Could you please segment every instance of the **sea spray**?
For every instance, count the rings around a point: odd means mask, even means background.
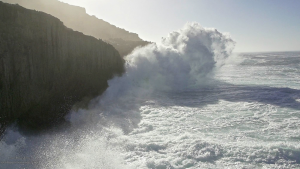
[[[207,77],[212,77],[214,69],[222,66],[230,55],[234,47],[235,43],[228,34],[223,34],[212,28],[204,28],[197,23],[188,23],[182,29],[173,32],[163,39],[161,44],[151,44],[145,47],[139,48],[126,57],[126,72],[123,76],[114,78],[108,81],[109,86],[104,94],[91,102],[90,109],[106,108],[109,104],[116,108],[117,100],[128,102],[128,97],[137,99],[141,99],[149,95],[154,91],[181,90],[190,87],[188,86],[198,85],[204,83]],[[85,112],[78,111],[82,113],[75,112],[68,115],[68,119],[71,121],[76,121],[82,118],[75,117],[79,114],[85,116]]]
[[[69,113],[66,118],[72,126],[64,131],[45,134],[38,136],[21,136],[15,133],[9,133],[12,129],[8,130],[7,134],[1,142],[0,154],[7,154],[5,160],[9,160],[17,156],[31,156],[31,161],[25,165],[34,168],[124,168],[123,156],[121,154],[131,149],[127,139],[124,135],[130,133],[133,129],[137,127],[141,119],[140,107],[149,97],[152,93],[176,90],[180,90],[203,83],[207,77],[213,78],[213,70],[223,65],[233,49],[235,43],[228,35],[220,33],[215,29],[202,28],[198,23],[188,23],[181,30],[170,33],[169,36],[163,39],[161,44],[151,44],[145,47],[137,49],[126,57],[126,72],[123,76],[114,78],[108,81],[109,86],[105,93],[92,101],[88,109],[81,109]],[[7,168],[24,166],[24,164],[10,164],[6,163],[2,165]],[[15,144],[8,144],[10,137],[13,137]],[[153,129],[150,124],[145,131],[150,131]],[[148,148],[159,147],[165,147],[163,146],[151,146]],[[135,168],[133,165],[128,168]]]
[[[74,125],[85,124],[92,125],[96,123],[115,125],[127,132],[133,129],[140,122],[140,115],[137,110],[141,102],[145,100],[155,92],[162,92],[174,90],[183,90],[192,86],[197,85],[205,84],[208,78],[213,78],[213,71],[223,65],[230,55],[234,47],[235,43],[228,34],[223,34],[212,28],[204,28],[197,23],[188,23],[180,30],[172,32],[165,38],[163,38],[161,44],[151,44],[145,47],[139,48],[133,51],[130,55],[126,56],[126,72],[123,76],[114,78],[108,81],[109,86],[103,95],[90,102],[89,109],[82,109],[69,113],[65,118]]]

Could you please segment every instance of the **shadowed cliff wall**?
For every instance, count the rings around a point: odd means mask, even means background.
[[[18,119],[19,124],[33,128],[44,128],[50,126],[63,117],[66,113],[76,101],[80,101],[84,96],[94,96],[99,94],[107,88],[107,80],[115,74],[121,74],[123,70],[124,61],[120,56],[113,46],[95,38],[72,30],[64,26],[60,20],[50,15],[44,13],[26,9],[20,6],[16,5],[7,4],[0,2],[0,121],[2,125],[6,122]]]
[[[121,56],[124,56],[128,54],[135,48],[138,46],[143,46],[149,44],[149,42],[141,40],[138,35],[117,27],[105,21],[94,16],[91,16],[87,14],[84,8],[67,4],[56,0],[0,0],[8,3],[17,3],[22,6],[29,9],[33,9],[47,13],[52,15],[58,18],[68,27],[73,29],[77,31],[83,32],[84,34],[89,35],[102,39],[107,42],[113,45],[117,49]]]

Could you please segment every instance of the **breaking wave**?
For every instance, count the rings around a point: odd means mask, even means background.
[[[89,109],[96,109],[100,107],[107,107],[112,104],[116,107],[116,100],[122,100],[128,102],[128,97],[133,98],[142,99],[151,94],[158,91],[182,90],[191,87],[205,84],[208,78],[212,77],[215,69],[221,67],[234,49],[235,43],[228,34],[223,34],[212,28],[204,28],[197,23],[187,23],[182,30],[172,32],[167,37],[162,39],[161,45],[151,44],[145,47],[134,50],[130,55],[126,56],[126,72],[123,76],[114,78],[108,82],[109,86],[103,95],[93,101],[92,102]],[[83,120],[85,113],[74,112],[67,117],[71,121]],[[81,118],[76,116],[80,114]]]
[[[103,95],[93,99],[86,109],[73,110],[65,117],[70,123],[70,127],[63,131],[58,131],[36,136],[23,136],[13,127],[7,131],[3,139],[0,143],[0,155],[3,160],[1,166],[5,168],[20,168],[26,166],[33,168],[63,168],[67,169],[72,168],[136,168],[122,161],[125,151],[133,150],[124,134],[130,133],[133,129],[138,127],[141,119],[141,114],[139,110],[142,104],[149,99],[151,95],[160,94],[167,91],[180,90],[205,84],[208,78],[212,78],[214,74],[214,70],[222,66],[230,55],[234,47],[235,43],[229,35],[218,32],[216,29],[208,28],[204,28],[197,23],[188,23],[181,30],[170,33],[167,37],[162,40],[161,44],[151,44],[145,47],[134,50],[130,55],[126,56],[126,71],[122,77],[115,77],[108,82],[109,86]],[[223,149],[215,145],[211,145],[205,148],[207,143],[201,143],[189,148],[184,156],[202,161],[208,161],[212,159],[218,159],[221,155]],[[165,145],[160,145],[153,144],[142,147],[148,151],[159,151],[165,149]],[[151,131],[154,128],[149,124],[148,126],[134,131],[142,133]],[[147,162],[148,168],[156,164]],[[12,161],[19,161],[19,163],[9,163]],[[190,166],[187,162],[186,166]]]

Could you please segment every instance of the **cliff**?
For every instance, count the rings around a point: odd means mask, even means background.
[[[52,125],[61,119],[74,103],[81,100],[84,96],[96,96],[106,89],[107,85],[107,80],[116,74],[122,74],[124,67],[124,61],[114,47],[107,43],[90,36],[87,36],[82,33],[74,31],[68,28],[58,19],[48,14],[26,9],[20,6],[8,4],[0,2],[0,125],[0,131],[7,122],[17,120],[20,125],[34,129],[39,128],[46,128]]]
[[[136,33],[132,33],[125,30],[112,25],[107,22],[97,18],[95,16],[91,16],[87,14],[84,8],[79,7],[71,5],[55,0],[0,0],[8,3],[16,3],[24,7],[29,9],[33,9],[47,13],[52,15],[58,18],[68,27],[81,32],[87,35],[90,35],[103,40],[113,45],[119,52],[122,57],[128,54],[135,48],[138,46],[144,46],[150,43],[139,38],[139,37]]]

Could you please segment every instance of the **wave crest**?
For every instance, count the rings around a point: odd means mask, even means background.
[[[188,86],[200,84],[203,82],[203,78],[211,75],[214,68],[219,67],[224,64],[225,61],[231,53],[236,43],[231,39],[229,35],[218,32],[216,29],[210,28],[204,28],[197,23],[187,23],[182,29],[171,33],[165,38],[163,38],[161,44],[151,44],[145,47],[136,49],[130,55],[126,56],[126,73],[121,77],[117,77],[109,81],[109,89],[103,94],[112,99],[116,98],[121,94],[132,92],[140,94],[149,94],[149,91],[157,90],[180,89],[186,88]]]

